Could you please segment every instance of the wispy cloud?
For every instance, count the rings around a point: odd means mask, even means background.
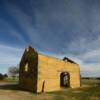
[[[0,64],[9,64],[10,63],[13,64],[17,62],[18,64],[18,59],[20,59],[22,51],[24,50],[20,49],[8,46],[2,45],[0,45],[1,52],[0,53]],[[9,62],[9,61],[10,61],[11,62]]]
[[[9,67],[14,65],[14,66],[18,64],[19,64],[23,51],[23,49],[9,46],[1,44],[0,45],[0,51],[1,49],[0,54],[0,65],[1,69],[0,67],[0,72],[5,73],[3,72],[7,72],[8,69],[6,68],[10,68]]]
[[[8,0],[4,0],[3,3],[5,7],[5,11],[6,11],[9,17],[13,19],[11,23],[3,18],[0,21],[1,25],[2,25],[7,28],[8,33],[15,39],[24,45],[23,47],[28,44],[33,46],[34,47],[39,51],[47,54],[61,58],[64,56],[67,56],[73,59],[80,64],[82,73],[87,72],[92,73],[92,77],[94,75],[99,75],[94,73],[99,73],[97,72],[100,71],[100,34],[99,36],[100,30],[100,1],[98,0],[97,0],[93,2],[93,0],[45,0],[31,0],[27,1],[19,0],[15,1],[11,0],[11,2]],[[9,57],[12,59],[6,60],[6,63],[16,62],[17,63],[19,56],[14,52],[21,52],[19,51],[21,50],[17,51],[17,46],[15,49],[10,46],[10,48],[2,44],[1,48],[5,51],[0,52],[0,55],[4,57],[3,59]],[[1,31],[6,33],[5,29],[0,29]],[[0,60],[3,62],[0,62],[0,63],[4,64],[4,60]],[[16,23],[17,27],[12,25],[15,25]],[[16,46],[21,45],[16,43],[16,44],[18,45]],[[7,53],[7,55],[4,54]]]
[[[21,43],[25,44],[26,42],[22,35],[20,33],[16,28],[13,27],[15,26],[10,25],[12,24],[7,21],[3,19],[0,19],[0,23],[1,29],[0,27],[0,31],[3,35],[3,33],[8,34],[11,36],[13,37],[11,38],[15,38],[13,39],[20,41],[20,43]],[[5,30],[5,28],[6,28],[6,29]]]
[[[73,59],[80,64],[81,71],[83,75],[88,76],[86,75],[92,76],[96,76],[96,75],[100,76],[99,71],[100,73],[100,43],[99,45],[100,41],[100,36],[99,36],[93,40],[88,40],[88,37],[84,38],[79,38],[81,39],[73,41],[68,45],[67,44],[66,48],[62,48],[66,51],[68,51],[68,53],[66,53],[66,57],[68,55],[69,57]],[[90,74],[84,74],[85,72],[88,73]]]
[[[39,41],[40,43],[41,39],[40,34],[39,35],[36,29],[35,30],[33,23],[32,25],[33,20],[32,16],[27,15],[22,9],[17,7],[17,6],[12,4],[8,2],[7,4],[6,2],[6,7],[9,14],[9,16],[10,14],[13,19],[14,19],[21,29],[21,31],[22,29],[25,35],[26,33],[27,39],[28,39],[31,41],[27,44],[32,44],[36,46],[36,44],[37,46]],[[38,42],[36,41],[38,40]]]

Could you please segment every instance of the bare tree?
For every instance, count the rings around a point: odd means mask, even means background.
[[[19,66],[13,66],[8,69],[8,73],[11,77],[16,78],[14,77],[18,76],[19,72]]]

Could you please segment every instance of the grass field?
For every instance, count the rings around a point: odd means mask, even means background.
[[[100,100],[100,80],[94,79],[82,79],[81,82],[81,87],[79,88],[74,89],[68,88],[62,89],[61,91],[49,92],[51,93],[36,94],[31,92],[25,91],[20,89],[16,82],[16,80],[7,80],[0,82],[0,100],[19,100],[17,99],[22,100]]]
[[[88,79],[83,79],[81,82],[81,87],[76,89],[69,89],[71,88],[67,89],[64,89],[61,91],[52,92],[51,94],[55,94],[56,95],[55,100],[64,100],[65,99],[66,100],[68,97],[68,100],[100,100],[100,80],[92,79],[86,80]]]

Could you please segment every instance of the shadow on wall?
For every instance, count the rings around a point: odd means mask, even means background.
[[[42,91],[41,91],[43,94],[45,87],[45,81],[44,79],[42,86]]]

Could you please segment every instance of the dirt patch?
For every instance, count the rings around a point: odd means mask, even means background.
[[[85,86],[79,87],[81,88],[73,89],[69,88],[67,89],[63,89],[60,91],[56,91],[49,93],[37,94],[27,91],[23,90],[19,88],[18,84],[14,83],[6,82],[0,82],[0,100],[100,100],[100,88],[99,86],[91,85],[88,86],[88,85],[84,87]]]
[[[34,93],[27,91],[25,91],[19,88],[18,85],[19,84],[13,83],[14,84],[7,82],[0,82],[0,100],[54,100],[53,97],[53,96],[46,94],[40,94],[38,95]]]

